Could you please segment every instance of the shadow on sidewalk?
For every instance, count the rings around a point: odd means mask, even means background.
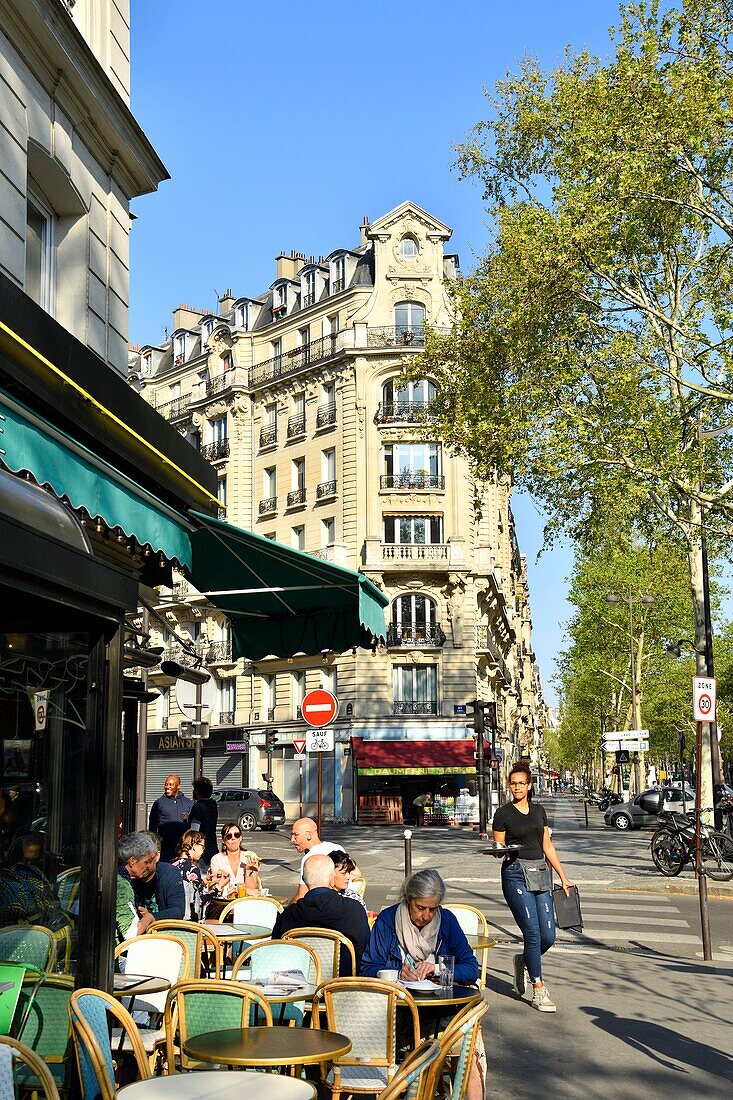
[[[612,1012],[589,1006],[580,1006],[579,1010],[589,1016],[594,1025],[666,1068],[681,1073],[696,1070],[707,1072],[730,1082],[733,1078],[733,1057],[708,1045],[689,1038],[678,1030],[674,1030],[655,1023],[616,1015]]]

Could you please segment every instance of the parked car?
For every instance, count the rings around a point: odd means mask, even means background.
[[[657,822],[659,817],[645,812],[639,804],[639,800],[650,791],[646,791],[629,801],[610,807],[604,814],[604,823],[622,831],[632,828],[641,828],[644,824]],[[695,807],[695,799],[694,792],[687,787],[684,792],[684,805],[682,788],[677,787],[654,788],[664,793],[663,812],[687,812]]]
[[[226,788],[213,790],[213,798],[218,802],[218,817],[220,825],[227,821],[238,821],[241,829],[251,831],[259,827],[264,830],[272,830],[285,823],[285,812],[283,802],[272,791],[265,789]]]

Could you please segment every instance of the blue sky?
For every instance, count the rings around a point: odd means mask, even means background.
[[[179,301],[210,309],[227,286],[236,294],[259,293],[274,279],[274,256],[282,249],[319,255],[356,243],[363,215],[373,219],[410,198],[455,229],[450,248],[460,254],[464,272],[471,269],[486,244],[488,224],[479,189],[457,179],[451,147],[489,110],[483,91],[530,53],[548,67],[561,63],[567,44],[604,54],[609,51],[608,27],[618,21],[617,0],[458,0],[399,6],[394,0],[306,3],[227,0],[205,6],[185,0],[132,0],[132,109],[173,177],[157,193],[134,202],[130,338],[135,343],[160,340]],[[519,542],[529,561],[536,648],[548,696],[555,701],[550,681],[568,610],[563,594],[571,560],[568,551],[555,550],[534,563],[541,544],[542,521],[532,501],[515,498]]]

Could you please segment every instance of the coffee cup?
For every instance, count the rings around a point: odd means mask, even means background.
[[[382,969],[377,972],[377,977],[382,980],[397,982],[399,975],[399,971],[395,969]]]

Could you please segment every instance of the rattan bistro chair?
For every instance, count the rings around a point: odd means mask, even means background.
[[[278,915],[284,907],[275,898],[265,897],[246,897],[239,899],[235,899],[228,903],[221,912],[218,919],[223,922],[231,912],[233,924],[249,924],[262,926],[272,930]]]
[[[322,1066],[322,1080],[331,1092],[333,1100],[338,1100],[342,1094],[380,1093],[396,1071],[396,1049],[397,1005],[405,1005],[411,1015],[413,1030],[411,1048],[416,1049],[420,1043],[420,1030],[417,1006],[411,994],[402,986],[392,982],[366,978],[337,978],[323,983],[315,992],[312,1003],[312,1028],[321,1026],[321,1012],[325,1013],[326,1029],[350,1036],[352,1048],[349,1054],[333,1060],[331,1070],[325,1073]]]
[[[10,925],[0,929],[0,961],[21,964],[41,972],[52,972],[55,968],[57,953],[57,943],[53,932],[41,925]]]
[[[487,920],[484,914],[477,908],[467,904],[460,903],[456,904],[447,904],[443,906],[455,916],[464,934],[483,937],[488,939],[489,935]],[[480,963],[480,973],[479,980],[481,989],[485,986],[489,952],[496,941],[492,941],[490,946],[473,949]]]
[[[41,1057],[60,1092],[68,1092],[73,1051],[69,1013],[68,1008],[75,981],[70,975],[44,975],[44,981],[39,985],[35,977],[26,975],[20,993],[18,1007],[22,1024],[17,1037]],[[39,1084],[30,1066],[17,1067],[16,1080],[22,1088],[36,1090]]]
[[[59,1100],[59,1092],[48,1068],[42,1059],[26,1045],[18,1040],[7,1036],[0,1036],[0,1095],[5,1097],[14,1095],[16,1081],[21,1081],[23,1075],[19,1075],[13,1064],[20,1062],[23,1070],[26,1070],[30,1080],[36,1082],[33,1086],[34,1091],[44,1093],[48,1100]],[[11,1058],[7,1061],[2,1055],[9,1048]]]
[[[114,1100],[116,1092],[115,1073],[108,1020],[108,1016],[112,1016],[126,1033],[136,1063],[139,1079],[145,1080],[151,1077],[148,1061],[135,1023],[125,1008],[106,992],[90,988],[82,988],[72,993],[69,1005],[69,1012],[79,1075],[81,1081],[83,1100]]]
[[[404,1096],[406,1100],[434,1100],[427,1090],[429,1070],[441,1053],[439,1043],[435,1040],[425,1039],[402,1063],[384,1090],[378,1094],[377,1100],[396,1100]]]
[[[257,1021],[271,1027],[273,1020],[271,1008],[265,996],[255,987],[239,981],[204,979],[193,979],[179,982],[170,990],[165,1012],[166,1057],[168,1074],[203,1067],[203,1063],[189,1057],[183,1051],[184,1042],[193,1036],[220,1029],[250,1027],[256,1012],[261,1018]]]
[[[241,978],[246,982],[259,985],[277,971],[290,970],[301,970],[309,984],[316,986],[321,985],[321,975],[319,958],[315,951],[306,944],[289,942],[284,940],[270,940],[265,942],[252,944],[241,953],[232,965],[232,980],[239,980],[240,972],[247,967],[248,973]],[[295,1025],[302,1024],[306,1010],[306,1001],[296,1001],[275,1008],[278,1022],[288,1022]]]
[[[284,940],[302,943],[312,948],[318,955],[320,962],[323,982],[340,976],[342,957],[342,949],[349,958],[351,966],[351,975],[355,975],[357,971],[355,951],[353,944],[345,935],[335,930],[313,927],[300,927],[285,932],[282,937]]]
[[[439,1039],[440,1055],[430,1067],[426,1083],[426,1097],[434,1097],[438,1090],[445,1065],[451,1057],[456,1059],[456,1065],[452,1078],[450,1091],[445,1095],[445,1100],[465,1100],[470,1071],[479,1038],[482,1020],[488,1009],[488,1003],[477,998],[468,1004],[451,1022]]]
[[[205,977],[219,978],[221,973],[222,959],[222,944],[213,931],[204,924],[172,919],[163,919],[152,924],[148,930],[148,935],[171,935],[185,943],[189,953],[189,963],[187,973],[179,975],[179,979]]]

